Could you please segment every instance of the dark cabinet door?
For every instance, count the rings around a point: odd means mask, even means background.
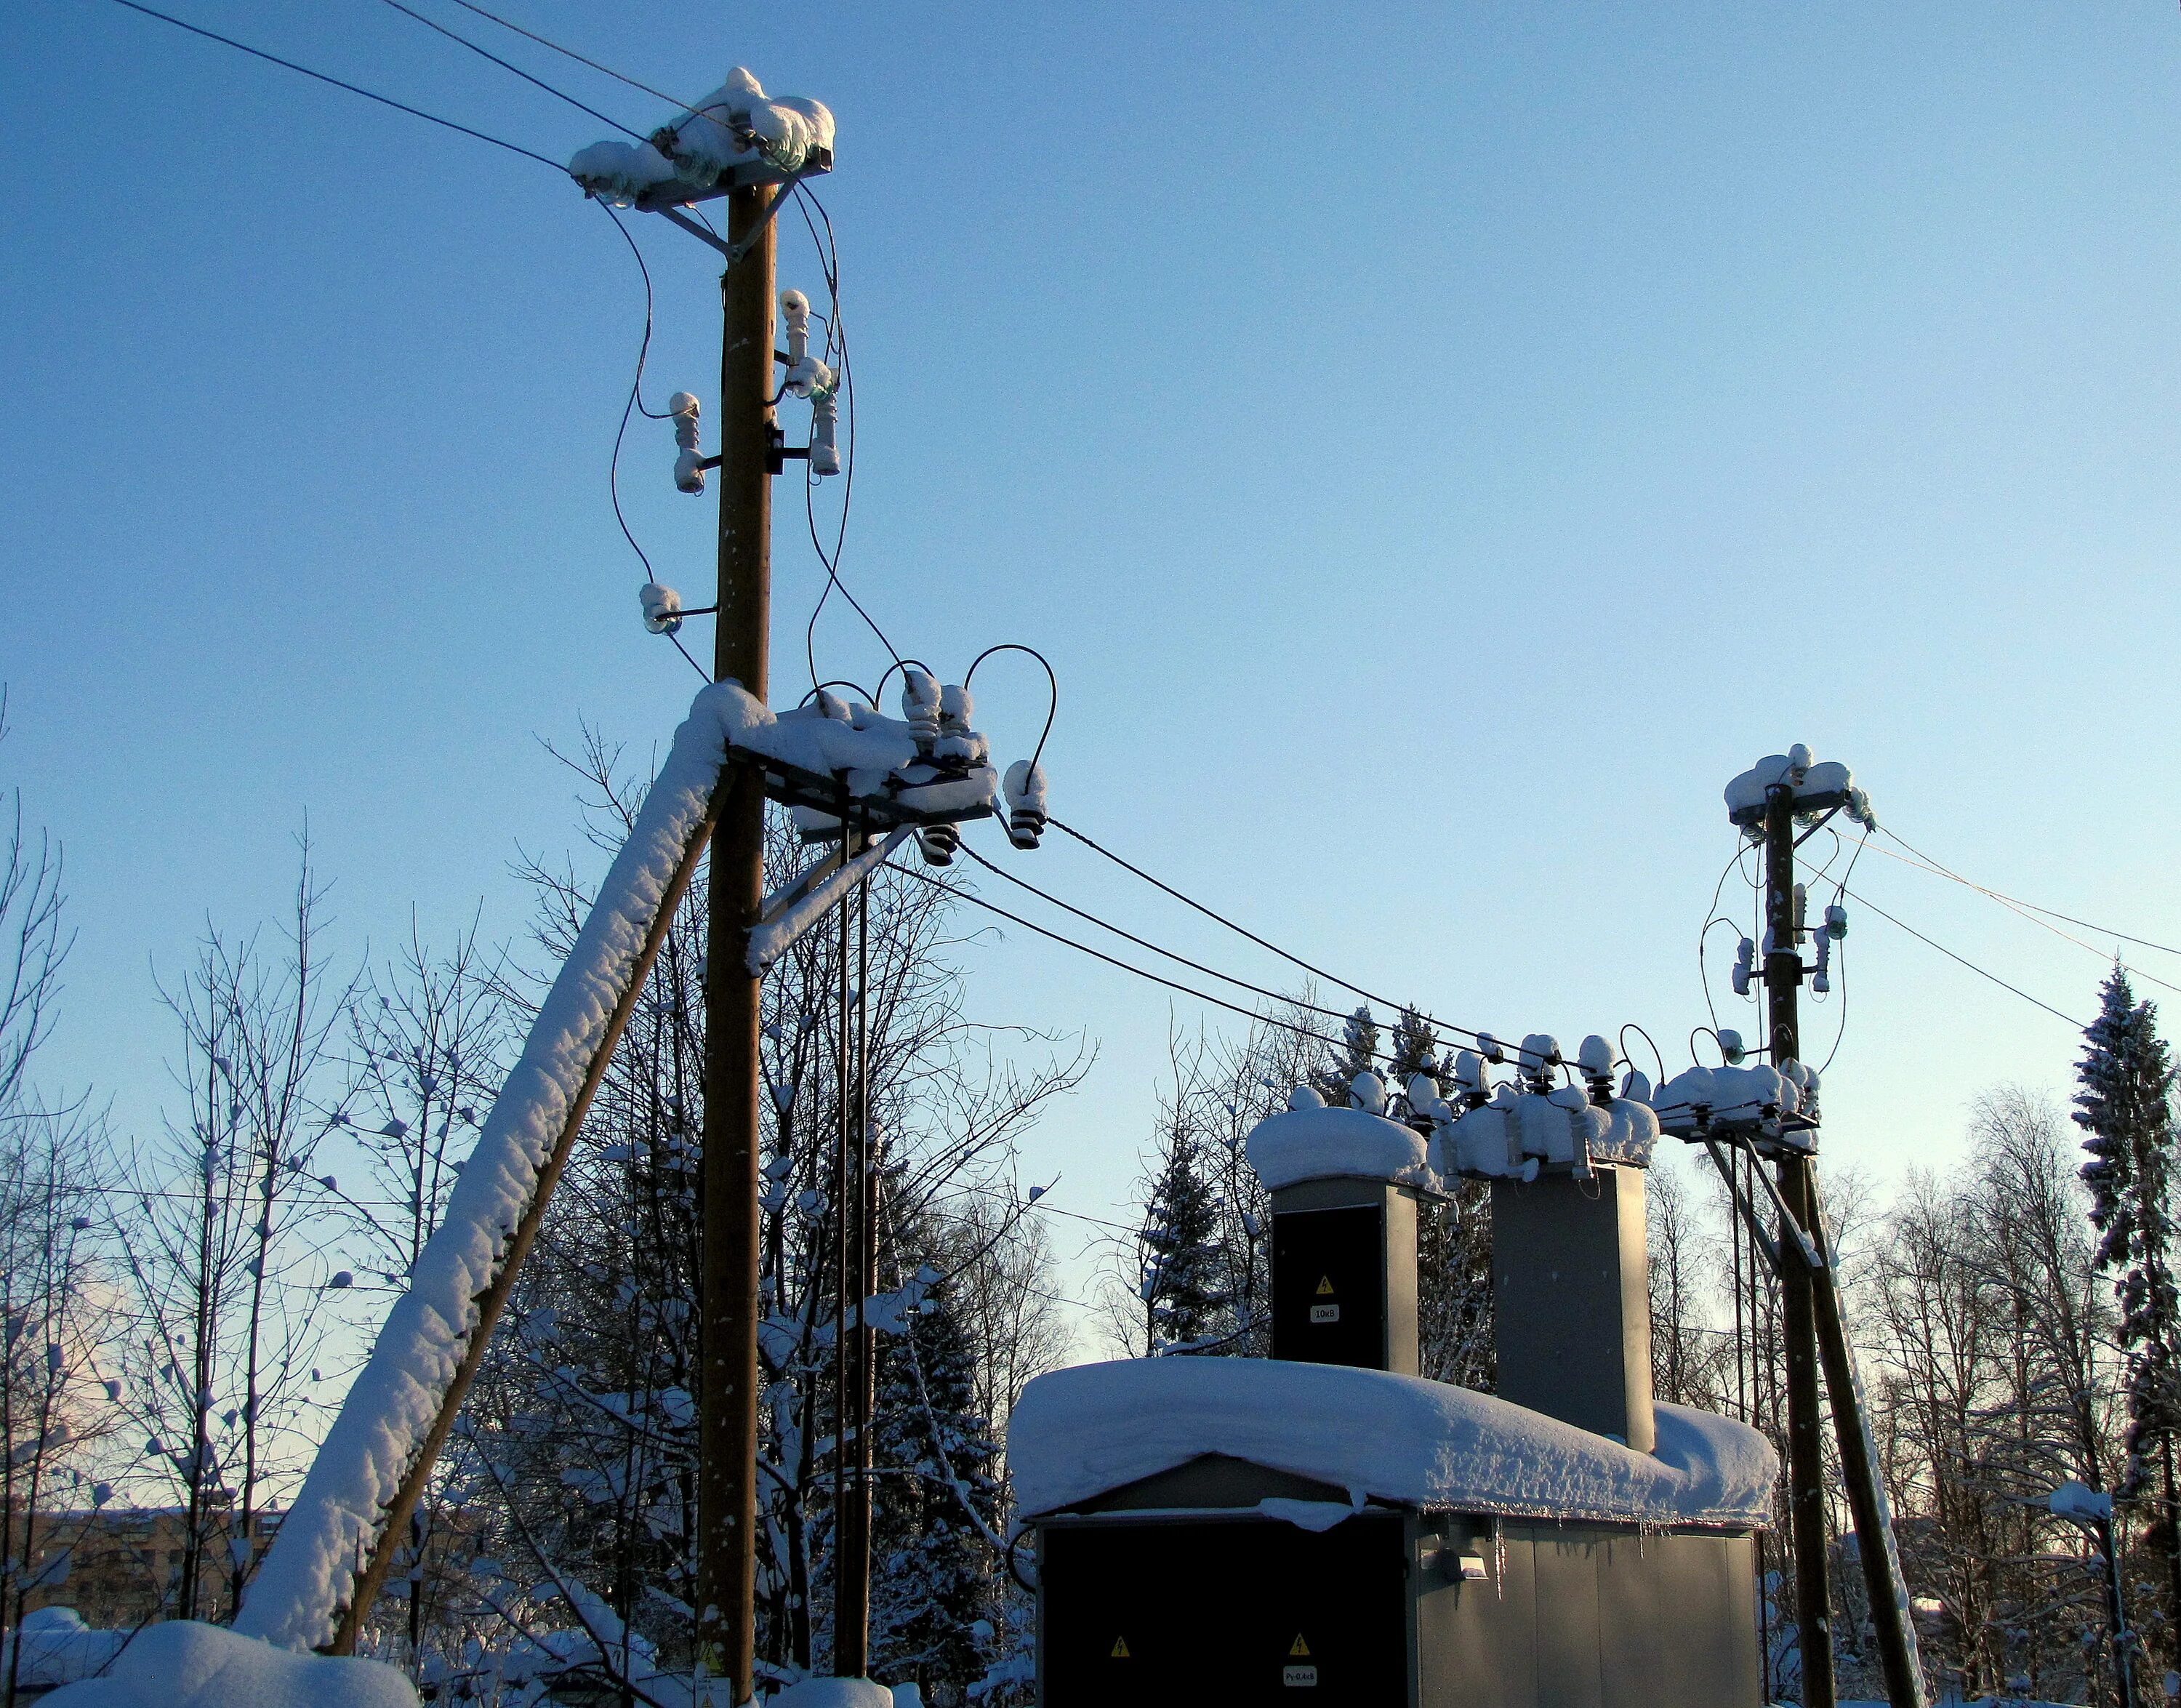
[[[1378,1204],[1285,1213],[1275,1217],[1273,1240],[1273,1356],[1278,1359],[1380,1368],[1386,1368],[1383,1209]]]
[[[1362,1514],[1321,1534],[1264,1519],[1175,1523],[1115,1521],[1046,1528],[1041,1556],[1043,1708],[1211,1708],[1213,1704],[1257,1708],[1408,1708],[1408,1663],[1401,1523],[1398,1517]]]

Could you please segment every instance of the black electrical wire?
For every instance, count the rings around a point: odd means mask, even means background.
[[[2099,925],[2006,894],[1967,879],[1911,845],[1889,828],[1881,827],[1882,832],[1935,873],[2011,906],[2024,909],[2134,944],[2174,954],[2181,954],[2181,948]]]
[[[1047,822],[1101,855],[1187,906],[1306,972],[1385,1008],[1400,1011],[1411,1006],[1390,999],[1333,974],[1289,952],[1158,879],[1056,817]],[[1528,1053],[1499,1036],[1447,1023],[1418,1009],[1419,1016],[1439,1030],[1477,1040],[1490,1037],[1498,1047],[1519,1056]]]
[[[481,46],[406,5],[403,0],[383,0],[389,7],[547,93],[641,143],[648,139],[644,135],[528,73]]]
[[[1868,908],[1914,937],[1964,967],[2058,1018],[2072,1027],[2082,1030],[2079,1021],[1951,950],[1890,914],[1865,897],[1843,888],[1841,893],[1849,895],[1861,905]]]
[[[1048,677],[1050,693],[1048,715],[1030,761],[1030,769],[1035,770],[1057,716],[1057,675],[1048,660],[1034,648],[1022,643],[1003,642],[987,648],[972,663],[964,677],[963,688],[967,693],[977,666],[995,653],[1011,650],[1024,653],[1035,659],[1044,669]]]
[[[909,876],[944,891],[957,899],[988,911],[1056,942],[1072,948],[1115,968],[1252,1020],[1325,1044],[1332,1042],[1324,1034],[1230,1002],[1126,962],[1031,921],[912,866],[896,868]],[[1372,1059],[1393,1065],[1393,1057],[1375,1052]]]
[[[700,110],[693,103],[680,101],[493,12],[469,0],[455,0],[455,3],[484,19],[625,85],[666,102],[685,113],[696,113]]]
[[[1004,870],[964,843],[958,850],[994,875],[1077,918],[1110,932],[1131,943],[1202,974],[1263,998],[1335,1020],[1345,1021],[1350,1016],[1340,1012],[1309,1003],[1223,972],[1151,942],[1072,904]]]
[[[826,282],[831,312],[827,318],[826,351],[837,357],[846,428],[842,501],[834,550],[829,556],[820,539],[815,517],[816,475],[806,466],[806,519],[814,551],[827,570],[827,587],[816,602],[806,627],[806,656],[813,682],[818,680],[814,658],[814,629],[831,593],[837,589],[898,666],[903,660],[888,636],[855,597],[838,573],[852,506],[855,469],[856,417],[852,363],[841,313],[837,240],[828,213],[814,194],[798,180],[792,187],[798,211],[818,252],[820,268]],[[819,236],[818,222],[824,223],[825,237]]]
[[[542,163],[565,178],[567,171],[563,163],[511,142],[283,58],[141,3],[140,0],[114,0],[114,3],[251,56]]]

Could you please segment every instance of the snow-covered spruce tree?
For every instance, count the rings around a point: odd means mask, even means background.
[[[1494,1386],[1490,1204],[1489,1187],[1479,1180],[1449,1181],[1448,1202],[1424,1204],[1418,1227],[1418,1329],[1421,1372],[1427,1377],[1489,1393]],[[1384,1069],[1389,1085],[1403,1097],[1400,1112],[1408,1114],[1405,1091],[1413,1075],[1423,1075],[1445,1092],[1445,1063],[1434,1026],[1416,1008],[1404,1006],[1392,1032],[1390,1064]],[[1333,1071],[1375,1042],[1358,1037],[1358,1011]]]
[[[1004,1567],[993,1545],[1004,1523],[999,1482],[1000,1445],[977,1401],[977,1351],[956,1307],[952,1287],[942,1282],[931,1287],[903,1323],[903,1332],[881,1340],[875,1413],[872,1649],[875,1672],[892,1682],[914,1682],[933,1708],[951,1708],[991,1669],[997,1631],[1005,1623]]]
[[[2181,1523],[2177,1523],[2175,1436],[2181,1432],[2181,1292],[2177,1292],[2172,1196],[2175,1166],[2174,1069],[2166,1042],[2157,1036],[2156,1005],[2135,1000],[2125,971],[2117,964],[2101,988],[2101,1014],[2086,1031],[2073,1119],[2084,1130],[2083,1178],[2091,1194],[2090,1219],[2099,1235],[2095,1262],[2102,1274],[2117,1276],[2120,1340],[2128,1357],[2129,1429],[2123,1492],[2134,1495],[2156,1481],[2163,1496],[2149,1539],[2164,1556],[2167,1580],[2167,1642],[2181,1626]]]
[[[1326,1057],[1311,1069],[1310,1082],[1332,1107],[1345,1106],[1350,1100],[1352,1083],[1359,1073],[1381,1071],[1381,1030],[1367,1003],[1357,1007],[1343,1024],[1340,1041],[1331,1046]]]
[[[1174,1098],[1163,1113],[1141,1227],[1135,1238],[1145,1349],[1151,1354],[1230,1353],[1239,1350],[1234,1331],[1234,1300],[1225,1284],[1227,1269],[1218,1240],[1223,1208],[1212,1180],[1212,1167],[1192,1111],[1183,1103],[1179,1069]]]

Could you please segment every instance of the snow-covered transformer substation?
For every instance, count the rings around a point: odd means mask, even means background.
[[[1753,1708],[1763,1700],[1753,1539],[1770,1521],[1778,1463],[1764,1436],[1744,1423],[1653,1400],[1643,1175],[1661,1130],[1643,1075],[1612,1085],[1615,1052],[1593,1036],[1565,1068],[1551,1037],[1488,1050],[1516,1073],[1495,1086],[1488,1053],[1460,1053],[1449,1101],[1429,1075],[1412,1079],[1395,1121],[1374,1075],[1360,1075],[1353,1108],[1328,1107],[1308,1088],[1250,1133],[1246,1154],[1271,1198],[1271,1358],[1169,1356],[1065,1368],[1030,1383],[1010,1422],[1009,1456],[1019,1509],[1035,1540],[1041,1705],[1321,1702],[1356,1708]],[[1417,1229],[1454,1175],[1490,1180],[1498,1395],[1488,1396],[1419,1374]],[[1753,1117],[1775,1125],[1804,1101],[1793,1080],[1775,1075]]]

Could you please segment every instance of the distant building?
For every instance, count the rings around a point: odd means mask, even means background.
[[[34,1522],[29,1576],[35,1581],[49,1567],[53,1575],[27,1592],[26,1608],[70,1607],[92,1628],[126,1630],[171,1615],[187,1539],[185,1508],[107,1508],[39,1514]],[[234,1570],[232,1526],[224,1515],[215,1515],[202,1562],[200,1612],[224,1614],[232,1605]],[[261,1553],[278,1528],[282,1513],[259,1512],[253,1519],[253,1552]]]

